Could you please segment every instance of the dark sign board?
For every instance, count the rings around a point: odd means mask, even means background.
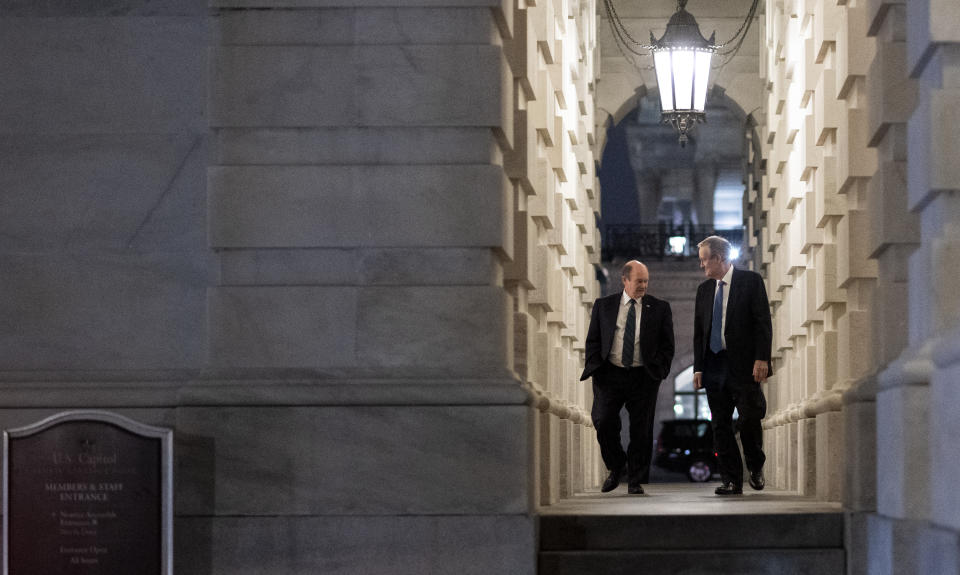
[[[59,414],[29,426],[4,432],[4,510],[4,575],[172,575],[172,460],[171,431],[144,425],[116,414],[100,411],[74,411]]]

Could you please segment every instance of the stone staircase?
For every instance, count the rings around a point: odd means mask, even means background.
[[[701,514],[685,515],[544,515],[539,518],[539,575],[760,575],[843,575],[845,568],[845,553],[843,547],[844,519],[842,512],[828,513]]]

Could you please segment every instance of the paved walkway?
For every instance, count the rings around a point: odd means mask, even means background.
[[[823,502],[789,492],[775,490],[769,487],[762,491],[754,491],[746,485],[743,496],[719,497],[713,493],[719,482],[697,483],[656,483],[643,486],[646,492],[643,496],[627,495],[625,482],[613,492],[604,494],[597,491],[583,493],[561,501],[554,505],[540,508],[539,515],[714,515],[735,514],[842,513],[842,504]]]

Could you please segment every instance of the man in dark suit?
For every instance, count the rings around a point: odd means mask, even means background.
[[[645,265],[637,261],[630,261],[621,270],[624,291],[595,300],[585,344],[585,368],[580,379],[593,378],[594,401],[591,413],[603,460],[609,472],[601,490],[608,493],[618,486],[626,469],[628,477],[628,494],[644,494],[642,483],[649,483],[649,470],[652,453],[653,424],[656,401],[660,383],[669,373],[674,353],[674,334],[671,308],[667,302],[646,294],[650,275]],[[630,440],[626,454],[622,448],[620,436],[621,426],[620,411],[625,405],[629,414]]]
[[[766,412],[766,401],[760,386],[772,373],[771,358],[772,328],[769,304],[764,284],[760,275],[752,271],[735,269],[730,260],[730,243],[722,237],[710,236],[698,244],[700,265],[709,279],[699,285],[695,306],[694,353],[694,385],[696,389],[705,388],[711,413],[722,483],[714,492],[718,495],[742,495],[743,463],[736,441],[732,416],[735,407],[739,414],[740,438],[752,488],[758,490],[764,487],[763,467],[765,460],[761,422]]]

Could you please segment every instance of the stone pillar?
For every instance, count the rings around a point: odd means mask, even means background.
[[[803,418],[799,420],[798,434],[797,481],[797,492],[802,495],[815,496],[818,483],[817,478],[817,447],[816,440],[817,436],[816,419]]]
[[[956,458],[947,455],[957,449],[951,442],[960,432],[956,416],[957,411],[960,407],[960,386],[957,378],[960,373],[960,334],[953,328],[946,336],[935,352],[936,369],[931,382],[930,395],[928,451],[930,458],[930,490],[931,510],[930,521],[924,523],[922,532],[911,543],[919,547],[919,568],[951,575],[960,575],[960,521],[954,512],[960,507],[960,499],[952,486],[951,475],[960,471]]]
[[[871,318],[875,357],[879,367],[891,364],[908,343],[907,302],[908,256],[916,248],[919,231],[917,218],[908,212],[906,177],[907,156],[906,123],[913,110],[915,99],[915,83],[909,79],[906,67],[906,11],[900,2],[868,2],[868,34],[876,38],[876,53],[868,72],[865,92],[870,101],[867,132],[870,143],[878,152],[878,167],[867,188],[870,225],[869,248],[878,265],[878,279],[874,295],[877,308],[884,312],[873,314]],[[899,449],[897,455],[877,450],[877,441],[889,446],[891,432],[896,433],[888,424],[887,413],[892,407],[889,395],[881,395],[878,402],[876,375],[868,374],[844,395],[845,430],[847,434],[845,507],[848,511],[847,531],[848,573],[868,573],[871,564],[883,563],[893,546],[878,545],[878,539],[871,540],[869,533],[883,526],[883,521],[874,517],[878,500],[876,477],[888,473],[890,465],[900,465],[904,454]],[[880,493],[882,502],[891,494]]]
[[[408,573],[465,569],[535,571],[527,549],[532,542],[528,409],[514,370],[513,295],[503,288],[503,267],[513,256],[515,191],[503,164],[504,150],[512,149],[514,82],[502,43],[512,30],[501,6],[467,1],[442,7],[304,3],[286,0],[213,0],[209,121],[214,147],[208,172],[209,242],[216,258],[208,296],[209,362],[245,400],[214,394],[203,404],[179,410],[178,432],[216,442],[208,460],[197,452],[192,474],[216,484],[216,499],[181,499],[182,511],[192,517],[183,527],[181,570],[192,572],[190,558],[208,554],[215,573],[241,572],[252,564],[288,573],[331,571],[350,563],[354,571]],[[518,542],[474,557],[449,541],[472,539],[491,529],[514,533]],[[324,552],[317,554],[315,534],[320,534]]]
[[[170,2],[149,8],[133,1],[117,3],[116,10],[62,4],[4,3],[0,10],[0,69],[5,87],[0,93],[0,230],[0,316],[0,369],[5,391],[47,384],[60,392],[45,394],[50,406],[96,404],[112,394],[77,394],[75,381],[103,381],[107,371],[130,389],[153,388],[157,370],[199,369],[206,359],[205,308],[208,256],[205,234],[204,172],[208,143],[204,101],[207,81],[207,27],[205,6],[190,2]],[[5,408],[42,404],[41,397],[3,397]]]
[[[906,46],[905,69],[916,82],[916,105],[907,123],[907,206],[920,217],[919,246],[909,259],[909,346],[881,376],[882,390],[878,395],[878,454],[894,453],[890,465],[905,465],[905,472],[890,475],[882,457],[878,460],[878,527],[870,532],[871,545],[889,533],[900,543],[882,556],[881,567],[896,570],[926,569],[954,575],[960,572],[956,492],[950,485],[949,474],[957,470],[953,457],[943,458],[955,438],[956,391],[957,337],[960,298],[948,270],[960,245],[960,205],[957,192],[960,188],[960,169],[955,155],[960,139],[953,127],[960,106],[960,35],[954,23],[960,21],[960,7],[951,2],[906,2]],[[912,428],[899,435],[879,433],[887,425]],[[888,505],[884,496],[889,493],[895,495]]]
[[[844,506],[847,514],[846,521],[845,547],[847,551],[847,571],[850,575],[867,573],[868,557],[868,523],[876,509],[877,444],[876,379],[872,377],[858,383],[844,394],[843,418],[846,441],[843,472],[845,476],[844,491]]]
[[[780,57],[765,59],[766,73],[772,85],[764,127],[767,162],[764,197],[761,201],[767,225],[763,233],[770,254],[761,254],[774,312],[775,378],[771,380],[771,410],[766,427],[789,426],[804,420],[798,448],[791,440],[784,462],[784,486],[811,493],[824,500],[840,500],[843,493],[844,424],[841,414],[843,392],[874,368],[871,321],[874,306],[877,265],[861,238],[873,229],[867,215],[873,204],[867,191],[877,166],[877,156],[868,139],[868,115],[871,103],[866,94],[866,79],[875,50],[874,41],[867,33],[868,16],[865,3],[849,2],[839,5],[822,0],[814,2],[766,3],[766,49]]]
[[[547,465],[566,467],[548,487],[569,493],[581,458],[570,426],[589,426],[582,384],[577,381],[590,305],[598,290],[592,266],[599,261],[595,217],[599,205],[594,173],[595,4],[558,0],[530,5],[484,0],[375,2],[279,0],[121,2],[4,5],[0,10],[0,72],[12,88],[0,93],[0,178],[4,186],[0,251],[5,331],[0,353],[4,427],[21,426],[53,411],[76,407],[109,407],[176,432],[176,571],[194,573],[307,572],[478,573],[534,573],[537,409],[546,398],[546,429],[563,427],[567,442],[548,432]]]
[[[714,223],[714,196],[719,168],[715,163],[702,161],[697,164],[697,168],[690,184],[689,192],[692,196],[694,208],[699,222]]]
[[[575,2],[552,0],[544,3],[504,6],[513,34],[504,41],[504,52],[513,75],[513,118],[512,148],[504,152],[505,172],[516,195],[512,211],[515,231],[511,261],[504,264],[504,284],[514,301],[515,369],[524,386],[539,407],[541,460],[537,478],[540,505],[548,505],[578,490],[596,485],[595,473],[585,472],[599,465],[599,454],[593,451],[582,452],[577,437],[596,442],[589,415],[592,398],[589,381],[580,383],[585,338],[594,299],[600,296],[594,268],[600,261],[600,241],[596,221],[601,204],[593,163],[598,154],[594,129],[594,59],[596,44],[595,4],[589,1]]]

